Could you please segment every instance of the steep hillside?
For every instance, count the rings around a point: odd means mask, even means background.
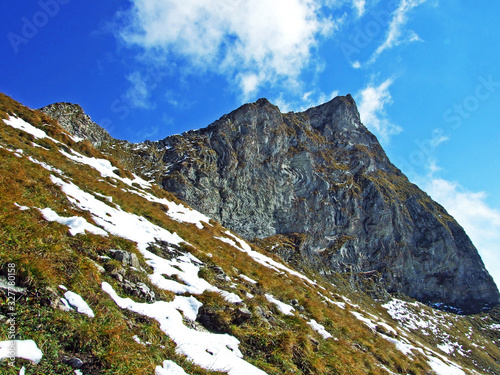
[[[203,129],[169,137],[161,141],[137,144],[115,141],[102,144],[101,149],[114,156],[137,173],[148,177],[198,210],[220,222],[225,226],[300,268],[312,268],[326,275],[339,272],[347,274],[376,295],[399,292],[425,303],[451,307],[466,312],[476,312],[499,303],[499,292],[472,243],[460,225],[438,204],[405,177],[389,160],[375,137],[362,125],[353,99],[349,95],[300,113],[282,113],[265,99],[245,105]],[[57,119],[61,115],[50,111]]]
[[[328,280],[315,271],[298,272],[261,248],[249,244],[210,218],[188,207],[170,194],[121,167],[119,163],[98,151],[88,142],[71,137],[53,120],[40,112],[31,110],[0,94],[0,271],[1,309],[0,342],[1,372],[7,374],[291,374],[494,374],[500,372],[498,343],[500,316],[498,309],[475,316],[461,316],[440,312],[410,300],[394,299],[382,305],[362,292],[351,289],[342,275],[330,275]]]

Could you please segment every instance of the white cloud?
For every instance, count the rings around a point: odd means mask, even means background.
[[[264,74],[247,73],[239,75],[240,86],[243,92],[245,99],[257,92],[260,85],[264,79]]]
[[[456,182],[452,182],[439,178],[432,177],[425,179],[421,179],[420,186],[435,200],[444,206],[449,213],[454,217],[465,230],[477,248],[487,268],[497,284],[500,285],[500,211],[489,206],[486,201],[487,195],[483,192],[474,192],[468,191]]]
[[[148,77],[146,77],[139,72],[136,71],[128,75],[126,78],[131,85],[127,91],[125,92],[124,96],[128,103],[133,107],[148,109],[155,107],[151,100],[150,95],[150,88],[155,85],[150,85],[148,81]]]
[[[366,9],[365,10],[366,2],[365,0],[353,0],[353,5],[356,10],[358,14],[358,17],[360,17],[365,13]]]
[[[292,111],[297,112],[301,112],[306,110],[312,107],[320,105],[326,103],[334,98],[339,95],[339,91],[334,89],[330,94],[326,94],[322,92],[312,91],[307,92],[303,94],[299,100],[293,101],[289,101],[285,100],[282,93],[278,98],[271,100],[275,105],[279,107],[281,112],[284,113]]]
[[[389,142],[391,136],[401,132],[402,128],[389,121],[384,107],[392,102],[391,93],[390,95],[389,88],[393,83],[393,79],[388,79],[378,86],[370,85],[360,91],[356,96],[358,107],[362,123],[382,139],[380,140],[385,143]]]
[[[194,71],[202,72],[207,71],[228,75],[230,79],[238,78],[239,88],[245,97],[251,96],[263,83],[286,79],[295,80],[310,61],[312,50],[316,47],[319,37],[331,33],[336,27],[335,21],[320,14],[320,3],[312,0],[228,0],[215,2],[206,0],[132,0],[132,8],[120,17],[125,24],[118,33],[122,40],[131,45],[139,46],[149,53],[164,55],[179,59],[185,59]]]
[[[391,20],[385,41],[376,49],[370,60],[371,64],[386,50],[397,46],[403,42],[410,42],[421,41],[420,37],[414,32],[410,31],[404,35],[404,27],[408,21],[408,15],[412,9],[426,2],[426,0],[401,0],[401,2],[396,10],[394,11],[392,20]]]

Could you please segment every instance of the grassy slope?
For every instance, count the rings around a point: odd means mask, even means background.
[[[205,266],[199,274],[211,283],[239,294],[253,313],[252,319],[242,325],[232,324],[232,306],[214,292],[207,292],[195,298],[214,309],[220,330],[236,336],[241,342],[240,348],[247,360],[270,374],[386,374],[381,365],[398,374],[430,374],[425,358],[418,354],[410,358],[404,355],[392,344],[364,325],[351,314],[350,310],[371,311],[378,314],[385,312],[363,294],[348,295],[359,308],[348,305],[346,310],[325,301],[322,295],[342,301],[340,296],[349,292],[340,279],[337,286],[320,282],[325,289],[314,287],[296,277],[284,277],[252,260],[249,256],[214,238],[223,236],[225,229],[216,224],[200,230],[195,225],[177,222],[165,215],[165,207],[121,190],[129,186],[112,179],[103,180],[98,172],[89,167],[76,164],[56,151],[68,147],[88,156],[105,158],[87,142],[75,143],[51,120],[42,114],[28,109],[2,95],[0,99],[0,117],[7,118],[7,114],[15,114],[64,144],[58,144],[46,139],[35,140],[33,136],[0,123],[0,274],[7,275],[7,263],[16,263],[17,285],[27,288],[27,293],[19,298],[16,305],[18,334],[20,339],[33,339],[45,355],[37,366],[18,358],[15,369],[0,364],[1,373],[17,374],[21,365],[25,365],[29,374],[73,374],[72,368],[61,363],[62,356],[77,356],[86,362],[83,372],[87,374],[150,374],[166,359],[172,359],[191,374],[212,373],[194,365],[184,357],[175,354],[175,345],[160,329],[156,322],[121,309],[101,290],[101,281],[108,281],[122,297],[128,295],[110,275],[122,266],[116,261],[103,261],[100,256],[106,255],[108,249],[123,249],[137,254],[146,272],[125,268],[126,279],[145,282],[155,291],[158,299],[168,301],[173,299],[173,293],[160,290],[150,284],[147,275],[150,269],[132,242],[116,236],[103,237],[90,234],[69,235],[67,226],[45,221],[39,211],[34,209],[21,211],[13,203],[33,208],[51,208],[62,216],[81,216],[92,222],[90,214],[73,208],[62,191],[50,181],[51,172],[28,160],[27,155],[61,169],[67,178],[84,190],[110,196],[123,210],[137,214],[185,239],[193,247],[184,247],[209,266],[218,264],[237,285],[236,289],[228,289],[227,283],[218,279],[211,268]],[[62,311],[54,307],[64,292],[57,287],[61,284],[83,296],[97,315],[92,319],[80,314]],[[266,292],[285,302],[296,298],[305,309],[302,315],[284,316],[263,296]],[[311,318],[319,322],[337,339],[323,339],[305,323]],[[270,326],[255,313],[259,307],[272,312],[273,319]],[[492,356],[498,358],[498,348],[489,347],[483,361],[485,366],[491,366]],[[171,200],[176,199],[157,187],[148,192]],[[259,282],[255,285],[238,278],[239,271]],[[0,340],[7,340],[7,325],[0,326]],[[148,346],[141,345],[132,340],[134,335],[153,344]],[[1,297],[1,315],[7,312],[6,299]],[[101,274],[93,262],[99,263],[107,271]],[[10,150],[23,149],[22,157],[18,157]],[[256,298],[246,299],[246,292],[252,293]],[[129,172],[121,169],[120,175],[130,176]]]

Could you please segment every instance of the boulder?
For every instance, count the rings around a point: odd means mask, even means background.
[[[109,250],[108,252],[112,258],[121,262],[122,262],[122,264],[130,266],[136,268],[140,268],[140,264],[137,255],[126,251],[120,250]]]

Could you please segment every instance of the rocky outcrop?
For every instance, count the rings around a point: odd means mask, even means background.
[[[105,142],[113,141],[113,138],[105,130],[91,120],[91,119],[78,104],[64,103],[55,103],[39,109],[41,112],[45,113],[58,121],[60,125],[74,136],[89,140],[94,146],[98,146]]]
[[[470,312],[499,303],[499,292],[474,246],[460,225],[438,204],[405,177],[389,160],[376,138],[362,125],[354,100],[348,95],[301,113],[282,114],[278,108],[264,99],[243,106],[203,129],[169,137],[161,141],[132,145],[120,142],[134,157],[120,158],[128,167],[156,179],[158,183],[198,210],[210,216],[248,239],[254,239],[288,261],[298,265],[306,263],[326,273],[346,272],[359,283],[373,284],[390,292],[399,292],[427,303],[441,303]]]
[[[425,302],[440,302],[466,310],[476,310],[486,305],[498,303],[498,291],[473,245],[461,227],[445,210],[405,177],[389,160],[375,137],[362,124],[353,98],[349,95],[300,113],[283,114],[265,99],[243,106],[204,129],[170,137],[162,141],[148,144],[149,148],[164,151],[158,163],[163,171],[159,181],[164,188],[248,239],[267,239],[268,247],[286,258],[298,257],[322,268],[324,272],[348,272],[363,276],[368,274],[391,292],[400,292]]]

